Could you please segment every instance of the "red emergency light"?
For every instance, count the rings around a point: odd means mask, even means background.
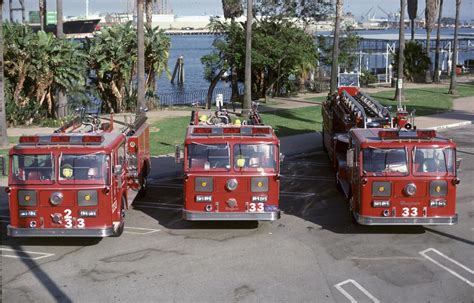
[[[417,137],[422,138],[431,138],[436,137],[436,131],[434,130],[417,130]]]
[[[260,127],[256,127],[258,128],[252,128],[252,134],[270,134],[270,128],[266,127],[262,128]]]
[[[212,132],[211,128],[194,128],[193,133],[198,134],[210,134]]]
[[[30,144],[34,144],[39,143],[39,137],[37,136],[21,136],[19,139],[19,143]]]
[[[395,130],[386,130],[384,131],[379,131],[378,135],[380,139],[381,138],[398,138],[399,136],[399,131]]]
[[[82,142],[85,143],[101,143],[103,139],[103,137],[102,136],[92,135],[94,136],[89,135],[87,136],[83,136],[82,138]]]

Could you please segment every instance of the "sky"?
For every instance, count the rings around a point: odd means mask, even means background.
[[[167,0],[170,4],[174,14],[179,16],[202,15],[222,15],[222,0]],[[400,0],[344,0],[344,12],[351,12],[357,17],[364,15],[373,6],[376,10],[376,17],[383,18],[387,16],[377,7],[379,6],[389,13],[398,11]],[[90,14],[97,13],[105,13],[133,11],[135,4],[135,0],[89,0],[89,10]],[[70,16],[85,15],[85,0],[63,0],[64,16]],[[461,9],[461,20],[474,20],[474,0],[462,0]],[[444,0],[443,15],[449,17],[454,17],[455,11],[455,0]],[[38,0],[25,0],[26,10],[37,10],[38,4]],[[425,0],[418,0],[418,13],[422,15],[425,5]],[[48,10],[55,10],[56,0],[47,0],[48,4]],[[14,5],[19,5],[19,0],[13,0]],[[8,9],[8,2],[5,1],[5,9]]]

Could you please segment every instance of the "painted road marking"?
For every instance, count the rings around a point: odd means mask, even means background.
[[[161,230],[159,229],[143,228],[139,227],[135,227],[125,226],[125,228],[124,233],[133,234],[137,234],[144,235],[153,233],[158,232]]]
[[[471,275],[474,275],[474,270],[473,270],[458,262],[457,261],[450,258],[437,250],[433,248],[429,248],[425,250],[418,253],[422,255],[422,256],[439,266],[458,278],[465,282],[472,287],[474,287],[474,282],[470,281],[468,278],[464,277],[459,273],[448,267],[442,264],[426,254],[429,252],[432,252],[437,254],[443,258],[451,263],[452,263],[461,268],[467,272]]]
[[[344,289],[343,290],[342,285],[348,284],[350,283],[354,285],[356,287],[370,299],[375,303],[380,303],[380,301],[376,298],[368,291],[357,282],[353,279],[349,279],[334,285],[334,287],[340,291],[351,303],[357,303],[357,300],[352,296]]]
[[[163,183],[148,183],[148,185],[153,185],[154,188],[168,188],[179,189],[183,188],[183,185],[181,184]]]
[[[8,220],[4,220],[0,219],[0,222],[3,223],[10,223],[10,221]]]
[[[0,215],[0,218],[9,218],[9,215]]]
[[[2,251],[2,257],[10,258],[25,259],[37,260],[45,258],[54,256],[55,254],[50,253],[46,253],[29,251],[25,251],[6,248],[0,248],[0,251]],[[34,257],[29,255],[40,255],[36,257]]]
[[[282,191],[281,190],[280,195],[297,196],[304,197],[315,196],[316,194],[317,193],[312,193],[298,192],[294,192]]]

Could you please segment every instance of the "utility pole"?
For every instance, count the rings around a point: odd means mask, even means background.
[[[39,0],[39,11],[40,27],[42,31],[45,31],[46,27],[46,10],[47,12],[46,5],[46,0]]]
[[[137,93],[137,106],[136,111],[139,115],[145,108],[145,66],[144,35],[144,0],[137,0],[137,35],[138,49],[137,76],[138,80]]]
[[[331,76],[330,85],[330,90],[329,95],[331,95],[337,91],[337,81],[338,67],[339,45],[340,25],[342,16],[343,6],[343,0],[337,0],[336,5],[336,16],[334,32],[334,37],[332,56]]]
[[[251,60],[252,43],[251,45],[252,35],[252,31],[253,9],[253,0],[247,0],[247,12],[246,35],[246,40],[245,63],[245,74],[244,91],[244,95],[242,113],[245,115],[249,113],[251,106],[251,64],[252,64]]]
[[[453,94],[454,95],[458,94],[457,86],[456,71],[457,67],[458,47],[458,38],[459,24],[460,12],[461,0],[456,0],[455,26],[454,37],[452,60],[451,77],[450,81],[449,94]]]
[[[6,120],[5,104],[4,87],[4,67],[3,54],[4,50],[3,29],[3,8],[4,0],[0,0],[0,147],[7,147],[8,145],[7,127]]]

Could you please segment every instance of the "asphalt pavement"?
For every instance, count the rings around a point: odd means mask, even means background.
[[[458,144],[458,155],[463,158],[459,173],[461,183],[458,189],[457,208],[459,223],[454,226],[359,226],[352,224],[347,202],[336,189],[334,175],[326,155],[317,147],[308,154],[287,156],[282,166],[280,205],[284,213],[279,221],[271,222],[206,222],[192,223],[181,220],[182,192],[182,179],[178,177],[159,178],[158,174],[153,173],[149,191],[145,197],[133,200],[133,207],[127,212],[125,232],[120,238],[90,239],[33,239],[7,238],[4,227],[9,223],[4,190],[0,191],[0,220],[2,224],[2,297],[4,302],[289,302],[472,302],[474,285],[473,224],[474,144],[472,140],[473,124],[465,127],[442,130],[443,134],[454,139]]]

